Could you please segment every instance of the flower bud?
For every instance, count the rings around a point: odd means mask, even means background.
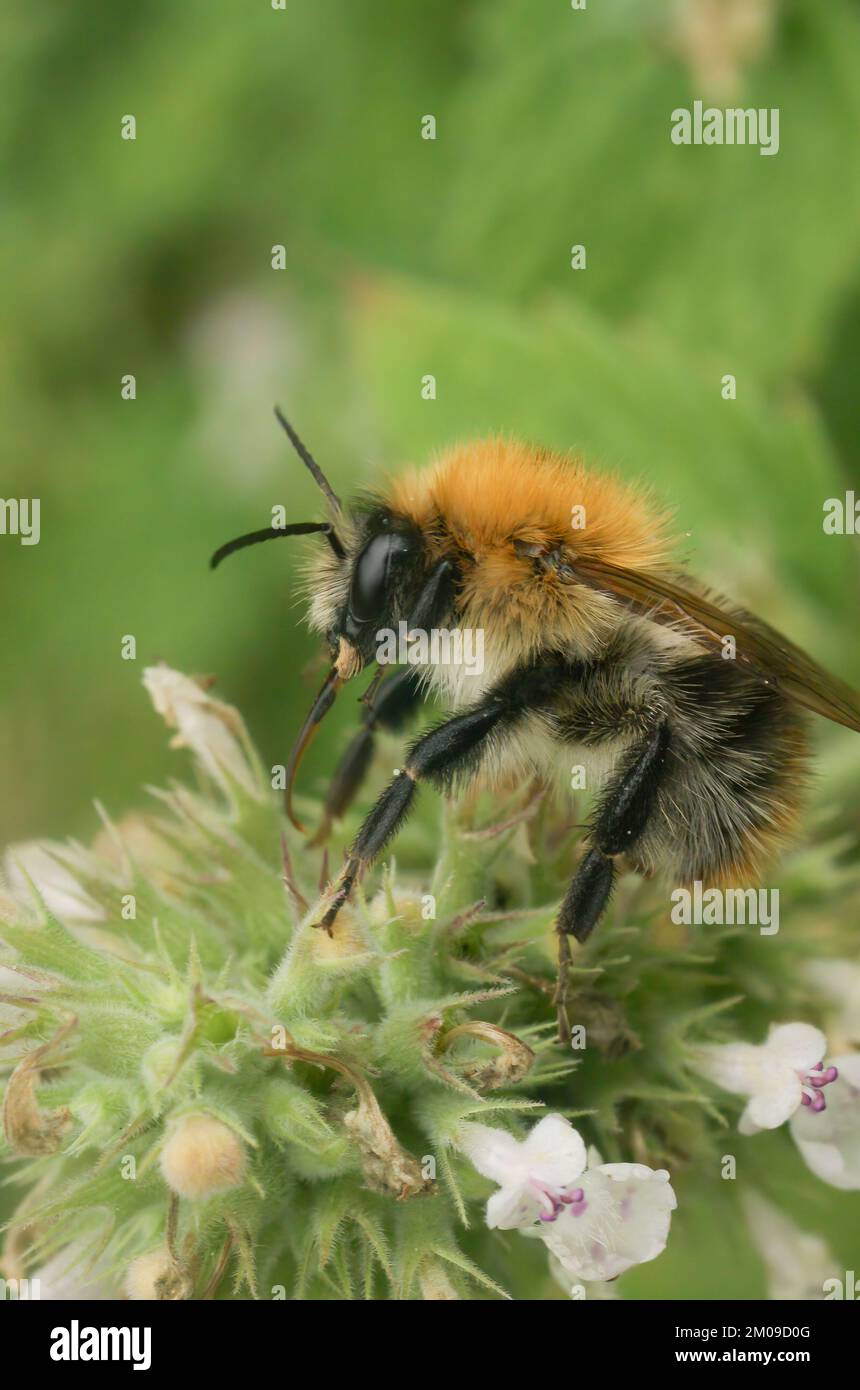
[[[135,1259],[127,1271],[124,1281],[124,1290],[130,1301],[178,1301],[191,1298],[191,1282],[187,1275],[173,1258],[166,1247],[162,1246]]]
[[[250,762],[250,746],[242,719],[235,709],[207,694],[207,681],[199,682],[162,664],[145,669],[143,681],[156,709],[169,728],[176,730],[171,747],[191,749],[204,773],[231,798],[236,787],[258,801],[263,795],[256,769]]]
[[[190,1114],[182,1117],[171,1132],[162,1150],[160,1161],[163,1176],[170,1188],[180,1196],[192,1199],[204,1199],[240,1185],[244,1178],[247,1162],[245,1149],[236,1134],[221,1121],[207,1114]]]

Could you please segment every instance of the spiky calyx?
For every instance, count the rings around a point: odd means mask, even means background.
[[[0,935],[5,942],[0,1047],[5,1070],[4,1155],[23,1194],[8,1227],[2,1272],[9,1278],[32,1273],[58,1252],[73,1249],[82,1280],[92,1274],[133,1298],[270,1297],[412,1297],[559,1296],[548,1266],[484,1228],[479,1200],[490,1190],[455,1147],[464,1121],[523,1128],[518,1112],[577,1114],[604,1157],[678,1169],[717,1164],[725,1141],[724,1118],[689,1067],[697,1048],[808,1009],[801,960],[822,950],[799,934],[772,952],[747,928],[668,929],[653,888],[630,884],[612,919],[574,959],[574,1048],[558,1048],[552,1008],[555,904],[578,852],[577,834],[561,832],[559,812],[524,793],[501,815],[447,805],[440,819],[431,799],[401,838],[404,870],[382,869],[374,894],[341,914],[333,938],[315,929],[318,863],[291,834],[237,715],[188,679],[158,668],[146,679],[158,708],[195,756],[202,785],[158,792],[156,812],[105,824],[91,850],[75,845],[9,851]],[[816,862],[810,855],[796,875],[808,883]]]

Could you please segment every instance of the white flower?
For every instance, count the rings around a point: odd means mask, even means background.
[[[828,1021],[828,1034],[834,1050],[841,1049],[843,1044],[847,1047],[860,1045],[860,965],[846,959],[821,959],[810,962],[806,968],[806,976],[817,990],[836,1006],[833,1018]]]
[[[256,773],[249,759],[250,748],[243,722],[235,709],[209,695],[201,683],[162,664],[144,670],[143,681],[156,710],[176,732],[170,747],[191,749],[207,774],[232,798],[236,784],[255,799],[261,799],[261,790]]]
[[[555,1255],[549,1253],[549,1270],[554,1280],[566,1295],[573,1301],[617,1301],[621,1298],[618,1283],[595,1281],[587,1282],[573,1276],[568,1272]]]
[[[10,890],[22,904],[32,903],[34,887],[50,914],[63,924],[90,923],[104,920],[106,913],[87,892],[61,858],[72,855],[69,847],[47,841],[29,841],[11,845],[3,858],[3,876]]]
[[[830,1102],[825,1112],[816,1114],[809,1109],[799,1110],[791,1120],[791,1132],[806,1163],[814,1174],[832,1186],[846,1190],[860,1190],[860,1052],[835,1058],[835,1066],[839,1074],[839,1081],[830,1094]]]
[[[575,1279],[587,1281],[613,1280],[633,1266],[656,1258],[665,1249],[671,1220],[677,1201],[666,1170],[653,1170],[644,1164],[600,1164],[589,1169],[580,1180],[581,1200],[564,1208],[556,1221],[541,1228],[541,1237],[567,1273]]]
[[[500,1190],[489,1199],[486,1217],[489,1227],[515,1228],[542,1239],[567,1276],[569,1289],[574,1281],[610,1281],[635,1264],[653,1259],[664,1249],[676,1200],[666,1172],[638,1164],[602,1164],[596,1152],[586,1172],[587,1153],[581,1137],[563,1116],[551,1115],[542,1118],[523,1142],[496,1128],[468,1123],[461,1126],[457,1142],[478,1170],[498,1183]]]
[[[823,1300],[825,1282],[836,1274],[837,1262],[822,1237],[799,1229],[786,1215],[757,1192],[752,1191],[742,1194],[742,1203],[753,1242],[765,1265],[768,1279],[768,1295],[771,1300]]]
[[[738,1129],[745,1135],[780,1126],[803,1105],[818,1113],[825,1108],[824,1086],[837,1079],[838,1072],[834,1067],[824,1068],[823,1059],[826,1049],[826,1039],[821,1031],[808,1023],[773,1025],[764,1044],[735,1043],[709,1046],[700,1049],[696,1064],[703,1075],[725,1090],[750,1097],[741,1118]]]
[[[459,1130],[458,1144],[479,1172],[495,1181],[500,1189],[489,1199],[486,1217],[488,1226],[508,1229],[529,1226],[537,1219],[552,1220],[560,1207],[576,1190],[576,1180],[586,1167],[586,1148],[577,1131],[561,1116],[547,1115],[538,1122],[522,1143],[505,1131],[480,1124],[464,1123]]]
[[[93,1269],[85,1255],[86,1243],[82,1240],[74,1242],[55,1255],[42,1267],[30,1277],[31,1287],[37,1283],[39,1299],[43,1301],[114,1301],[120,1296],[114,1281],[100,1268]]]

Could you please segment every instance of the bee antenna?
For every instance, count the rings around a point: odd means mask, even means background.
[[[328,482],[320,467],[305,446],[278,406],[274,406],[274,413],[279,423],[286,433],[290,441],[302,460],[336,512],[341,512],[342,504]]]
[[[336,556],[340,559],[344,558],[345,553],[334,529],[328,522],[303,522],[280,527],[270,526],[241,536],[224,544],[214,552],[210,560],[210,568],[214,570],[227,556],[247,547],[270,540],[285,536],[319,533],[324,534]]]

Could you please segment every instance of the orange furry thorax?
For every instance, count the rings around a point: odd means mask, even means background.
[[[596,649],[620,615],[614,601],[549,569],[539,575],[523,545],[542,553],[563,552],[575,572],[577,556],[643,571],[665,568],[672,557],[666,514],[657,510],[643,490],[587,468],[577,459],[512,440],[497,438],[452,447],[426,468],[390,480],[386,502],[421,531],[434,557],[456,551],[463,574],[461,609],[463,623],[488,627],[490,637],[501,639],[512,659],[516,653],[527,654],[546,642],[571,645],[583,654]]]
[[[389,496],[393,507],[441,546],[452,541],[481,564],[494,555],[517,560],[513,541],[568,548],[574,558],[576,554],[632,569],[647,570],[665,567],[671,552],[665,513],[659,513],[642,489],[588,469],[578,459],[512,440],[494,438],[453,447],[426,468],[392,480]]]

